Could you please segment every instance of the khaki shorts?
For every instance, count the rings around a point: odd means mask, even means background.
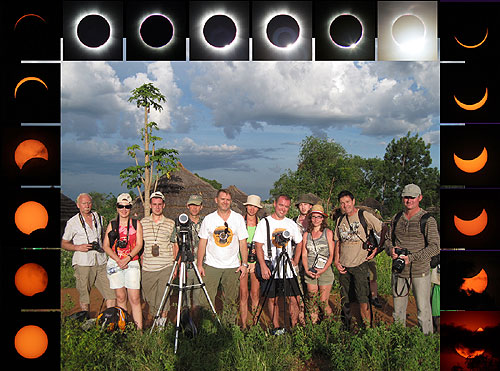
[[[306,274],[304,275],[306,284],[319,286],[323,286],[332,285],[335,279],[333,270],[331,266],[322,274],[321,274],[319,278],[315,279],[312,278]]]
[[[85,304],[90,304],[90,293],[92,286],[95,286],[99,291],[105,300],[112,300],[116,299],[115,292],[110,288],[110,284],[106,272],[106,264],[96,266],[84,266],[74,265],[74,275],[76,279],[76,288],[79,294],[80,303]]]

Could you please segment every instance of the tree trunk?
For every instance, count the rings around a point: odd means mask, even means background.
[[[150,170],[148,166],[145,167],[144,180],[144,216],[146,217],[150,215],[150,189],[151,185],[150,178]],[[148,117],[149,107],[145,107],[145,127],[144,138],[145,160],[146,165],[149,161],[149,156],[147,153],[149,150],[149,142],[148,121]]]

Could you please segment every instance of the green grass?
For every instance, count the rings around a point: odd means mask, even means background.
[[[333,316],[315,325],[309,322],[304,326],[297,326],[292,331],[281,336],[273,336],[259,326],[252,326],[246,331],[224,320],[220,326],[210,315],[205,315],[201,320],[198,334],[193,340],[180,335],[178,350],[174,355],[175,328],[171,323],[162,332],[136,331],[131,325],[123,332],[106,333],[95,326],[85,332],[75,321],[63,321],[61,335],[61,370],[107,370],[111,369],[132,370],[306,370],[314,369],[347,370],[439,370],[439,335],[425,335],[417,328],[405,328],[398,324],[390,325],[381,323],[371,328],[354,333],[343,330],[337,317]]]

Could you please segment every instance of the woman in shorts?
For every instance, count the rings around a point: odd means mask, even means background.
[[[143,326],[140,290],[140,283],[141,273],[139,261],[139,254],[142,248],[143,240],[141,223],[130,218],[132,203],[132,199],[130,195],[126,193],[121,193],[117,199],[117,219],[109,223],[104,237],[103,248],[110,258],[107,264],[107,271],[111,289],[115,289],[117,305],[126,310],[127,308],[127,298],[130,303],[133,319],[139,329]]]
[[[306,275],[305,278],[309,295],[313,299],[310,311],[313,323],[316,323],[318,319],[318,312],[316,303],[314,297],[319,297],[319,303],[323,310],[325,315],[332,315],[332,310],[328,302],[334,278],[334,274],[331,266],[334,256],[334,251],[333,232],[327,226],[327,217],[322,206],[318,204],[313,206],[307,217],[307,227],[306,231],[303,235],[302,250],[302,261]]]

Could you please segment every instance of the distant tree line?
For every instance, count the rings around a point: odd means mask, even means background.
[[[274,184],[274,188],[270,190],[270,194],[274,196],[284,193],[296,200],[300,194],[311,192],[320,197],[329,211],[336,205],[338,193],[344,189],[351,190],[358,202],[362,201],[368,198],[373,198],[381,203],[381,213],[387,219],[402,208],[401,199],[401,191],[405,184],[414,183],[419,185],[424,196],[421,205],[424,209],[431,208],[435,210],[439,210],[439,197],[440,177],[439,170],[435,167],[431,167],[430,144],[426,144],[422,138],[416,133],[413,137],[409,131],[406,136],[396,140],[395,138],[387,145],[384,158],[363,158],[357,155],[351,155],[339,144],[332,139],[309,136],[302,141],[296,170],[287,169]]]

